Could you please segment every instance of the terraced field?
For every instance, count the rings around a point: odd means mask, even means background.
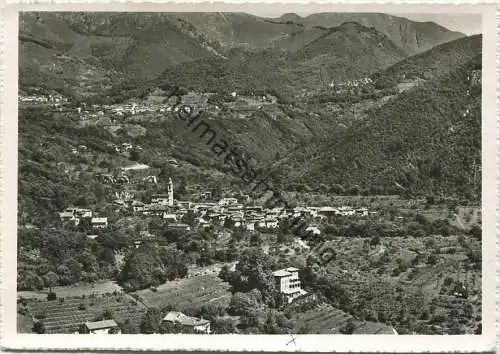
[[[355,320],[352,316],[327,304],[321,304],[313,309],[300,313],[299,312],[295,318],[298,332],[299,334],[303,329],[307,329],[308,333],[315,334],[327,334],[340,333],[339,330],[350,320]]]
[[[168,282],[158,287],[156,291],[149,289],[137,291],[137,293],[142,301],[148,306],[152,307],[163,308],[168,305],[172,306],[177,310],[182,311],[188,308],[196,308],[208,303],[224,303],[229,304],[231,294],[228,289],[230,285],[214,275],[202,275]]]
[[[351,315],[344,312],[327,304],[321,304],[313,309],[297,314],[294,318],[297,324],[295,329],[298,333],[302,333],[305,331],[310,334],[341,334],[340,330],[350,321],[354,322],[355,328],[354,333],[361,334],[380,334],[382,333],[393,334],[392,328],[383,324],[369,321],[357,321]]]
[[[135,325],[139,325],[146,310],[145,306],[128,295],[109,295],[81,298],[65,298],[63,302],[60,299],[52,301],[30,301],[27,306],[30,314],[36,319],[43,321],[47,333],[70,333],[76,331],[83,322],[95,320],[105,312],[109,311],[114,319],[119,323],[125,322],[127,319]]]

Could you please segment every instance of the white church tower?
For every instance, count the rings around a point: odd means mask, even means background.
[[[174,205],[173,188],[173,183],[171,178],[169,178],[168,189],[168,206],[172,207]]]

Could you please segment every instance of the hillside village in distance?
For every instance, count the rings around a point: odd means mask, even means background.
[[[380,14],[353,16],[351,21],[330,16],[303,17],[287,15],[271,20],[247,14],[199,14],[215,25],[209,30],[189,14],[131,14],[27,13],[22,16],[20,42],[17,327],[19,333],[126,334],[190,333],[202,334],[482,334],[481,121],[481,35],[467,36],[436,25]],[[231,149],[239,150],[287,205],[270,204],[269,195],[236,174],[207,143],[207,130],[216,131],[218,140],[227,139]],[[179,94],[183,106],[204,114],[205,131],[185,127],[171,94]],[[397,27],[412,31],[417,43],[392,30]],[[156,62],[141,56],[147,49],[155,49]],[[232,26],[234,38],[227,38],[221,26]],[[252,25],[257,29],[249,34],[237,32]],[[65,30],[65,36],[50,35]]]

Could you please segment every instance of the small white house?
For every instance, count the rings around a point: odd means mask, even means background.
[[[177,216],[175,214],[171,214],[165,213],[163,215],[163,219],[168,222],[173,223],[177,223]]]
[[[93,217],[91,220],[92,227],[95,228],[104,228],[108,227],[108,221],[107,217]]]
[[[305,230],[305,231],[314,235],[320,235],[321,233],[320,229],[316,226],[308,226]]]
[[[119,328],[117,323],[112,319],[108,320],[107,320],[92,322],[88,322],[84,323],[85,333],[96,334],[112,334],[110,333],[120,334],[121,332],[120,328]]]
[[[207,320],[189,316],[187,316],[181,312],[175,311],[171,311],[163,318],[162,322],[172,323],[176,323],[180,324],[185,327],[188,327],[197,332],[209,334],[210,332],[210,321]]]

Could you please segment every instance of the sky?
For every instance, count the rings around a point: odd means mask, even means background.
[[[482,32],[482,23],[480,14],[452,13],[396,13],[390,12],[391,15],[408,18],[413,21],[422,22],[427,22],[429,21],[434,22],[450,30],[460,32],[468,35],[477,34]],[[272,12],[263,10],[265,11],[247,11],[255,15],[265,17],[279,17],[283,14],[292,11],[276,12]],[[296,11],[294,12],[303,17],[311,14],[311,12],[303,11]]]

